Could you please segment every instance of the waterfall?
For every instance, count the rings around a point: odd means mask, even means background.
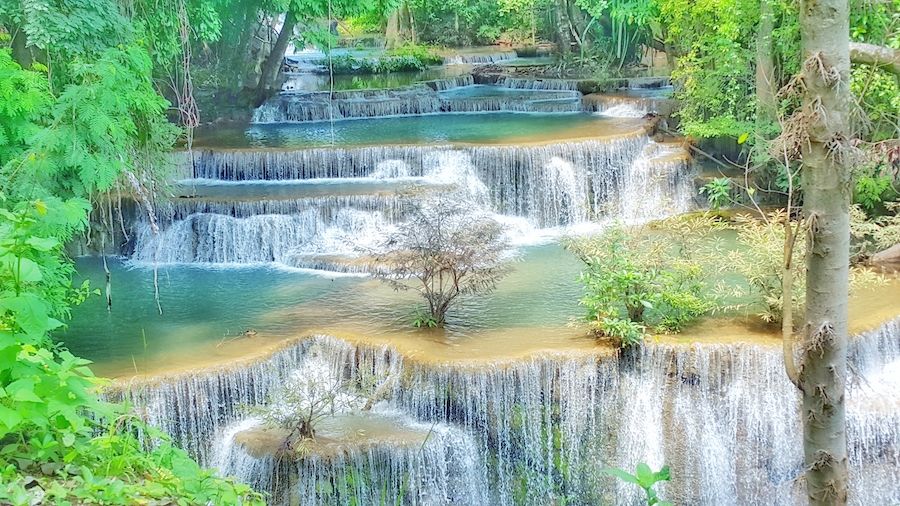
[[[476,55],[457,55],[450,57],[446,57],[444,61],[445,65],[482,64],[488,64],[510,60],[517,58],[517,53],[514,51],[508,51],[506,52]]]
[[[313,353],[321,355],[334,375],[352,379],[363,373],[381,375],[396,374],[403,359],[387,347],[360,347],[328,336],[315,336],[296,343],[291,343],[267,356],[235,362],[217,368],[173,374],[154,378],[145,383],[130,383],[108,393],[112,399],[121,398],[128,392],[131,396],[130,401],[146,414],[148,423],[161,429],[172,436],[175,443],[192,454],[204,465],[210,465],[214,456],[211,442],[224,434],[231,425],[252,417],[247,411],[247,407],[267,404],[271,393]]]
[[[649,113],[658,113],[658,100],[651,98],[641,98],[618,96],[592,94],[585,97],[582,102],[584,112],[598,113],[612,117],[642,117]]]
[[[644,148],[630,171],[625,173],[625,182],[621,187],[618,214],[623,220],[643,222],[655,219],[662,219],[675,214],[690,211],[695,194],[694,186],[687,180],[689,158],[687,153],[681,148],[649,142]]]
[[[516,112],[557,113],[578,112],[582,111],[581,95],[577,92],[565,92],[567,93],[543,94],[531,98],[515,97],[476,97],[461,99],[444,99],[441,108],[442,112]]]
[[[689,210],[693,195],[687,158],[640,135],[604,140],[593,140],[533,146],[479,146],[471,147],[429,146],[377,147],[283,151],[202,151],[194,154],[195,177],[222,180],[226,190],[233,186],[234,200],[191,198],[178,199],[159,210],[161,230],[157,233],[148,222],[138,222],[132,259],[139,262],[276,263],[294,267],[318,268],[355,272],[365,267],[344,265],[325,255],[356,257],[359,244],[373,244],[385,229],[405,216],[398,193],[407,184],[460,188],[476,203],[503,217],[525,219],[531,227],[542,228],[577,225],[596,219],[646,220]],[[305,188],[319,188],[307,197],[294,198],[289,190],[302,178]],[[265,185],[263,193],[258,188],[241,198],[241,180]]]
[[[481,90],[490,88],[483,85],[474,85],[474,78],[470,75],[451,79],[439,80],[396,89],[356,90],[330,92],[284,92],[270,99],[254,111],[253,123],[260,124],[338,120],[352,118],[363,118],[430,114],[444,112],[482,112],[497,111],[520,112],[577,112],[582,110],[581,96],[573,82],[561,80],[531,80],[504,78],[501,82],[501,87],[533,91],[533,96],[525,98],[521,96],[510,97],[480,96],[474,94],[459,96],[446,93],[458,90]]]
[[[471,435],[446,424],[410,423],[406,429],[419,431],[420,440],[407,442],[373,441],[355,445],[345,443],[340,451],[328,455],[312,454],[303,458],[279,458],[269,455],[254,457],[235,438],[240,432],[254,429],[257,421],[250,419],[234,424],[224,431],[212,463],[224,476],[234,476],[256,490],[269,493],[273,504],[297,504],[307,506],[326,504],[378,504],[404,497],[419,505],[443,505],[447,504],[488,505],[490,501],[487,476],[488,471],[479,455],[477,443]],[[295,484],[289,489],[285,483]]]
[[[439,92],[462,87],[475,85],[473,75],[465,75],[453,78],[430,81],[424,83],[434,90]]]
[[[514,89],[535,90],[570,91],[577,91],[577,81],[561,79],[545,79],[523,78],[516,78],[501,76],[497,82],[497,86]]]
[[[331,92],[284,92],[270,99],[254,111],[253,123],[274,123],[337,120],[349,118],[356,118],[427,114],[441,112],[441,102],[434,90],[423,84],[394,89],[358,90]]]
[[[175,202],[167,210],[170,222],[158,233],[148,223],[142,222],[137,227],[135,251],[131,260],[138,262],[165,263],[250,263],[273,262],[292,267],[316,268],[321,260],[309,257],[322,254],[358,256],[357,247],[377,241],[387,226],[403,215],[399,199],[395,196],[328,197],[277,201],[220,202],[200,201]]]
[[[351,377],[361,371],[394,373],[403,378],[382,406],[384,416],[399,418],[411,428],[434,427],[434,436],[420,451],[395,444],[377,444],[344,453],[332,461],[291,462],[291,482],[311,504],[331,504],[340,492],[329,489],[324,497],[314,483],[346,483],[347,470],[362,473],[394,493],[398,476],[410,476],[418,491],[407,497],[411,504],[547,504],[565,497],[579,504],[638,504],[640,489],[600,473],[607,466],[633,470],[637,462],[671,466],[672,480],[657,487],[662,497],[679,505],[760,504],[789,505],[804,504],[802,436],[799,418],[799,394],[784,374],[780,347],[742,343],[666,345],[649,343],[620,357],[599,352],[547,353],[524,359],[477,364],[436,364],[404,360],[386,347],[371,347],[318,336],[275,353],[269,360],[207,372],[188,373],[132,388],[134,397],[152,419],[206,464],[213,463],[255,483],[271,479],[274,460],[251,455],[234,444],[235,425],[247,421],[238,406],[265,403],[267,394],[287,372],[299,368],[313,350],[324,358],[333,374]],[[895,373],[900,365],[900,318],[852,340],[851,360],[853,375],[847,396],[851,479],[851,505],[890,504],[900,500],[896,470],[900,464],[900,391]],[[356,493],[378,494],[370,488]]]

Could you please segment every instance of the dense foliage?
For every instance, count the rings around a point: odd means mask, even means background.
[[[650,231],[638,228],[611,227],[598,236],[568,238],[566,247],[576,253],[586,266],[578,280],[585,285],[586,294],[579,302],[588,310],[585,319],[595,333],[610,338],[624,346],[636,345],[651,331],[661,333],[679,332],[686,324],[715,307],[715,303],[708,295],[706,280],[712,273],[720,245],[711,236],[722,227],[717,222],[703,217],[689,216],[669,219],[660,224],[659,231]]]
[[[113,189],[133,194],[139,202],[149,198],[148,183],[160,174],[178,131],[164,118],[168,102],[158,94],[151,79],[153,63],[140,38],[140,30],[121,14],[117,3],[99,2],[0,2],[0,23],[13,50],[0,48],[0,484],[0,500],[14,504],[148,503],[153,501],[184,504],[262,504],[262,498],[243,485],[217,477],[213,471],[201,469],[185,452],[172,446],[160,432],[144,424],[135,407],[101,400],[102,381],[94,378],[86,362],[50,340],[48,333],[64,325],[70,307],[92,294],[89,285],[71,286],[72,264],[63,251],[63,244],[86,230],[92,199]]]

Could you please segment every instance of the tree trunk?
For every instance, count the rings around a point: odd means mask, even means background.
[[[757,105],[757,120],[773,123],[777,118],[777,108],[775,84],[774,43],[773,45],[772,34],[774,27],[774,15],[771,3],[772,0],[761,0],[760,7],[760,22],[757,37],[757,58],[756,81]]]
[[[849,47],[849,0],[802,0],[800,18],[805,91],[802,108],[808,140],[801,141],[804,211],[809,228],[808,233],[806,319],[802,347],[803,356],[796,384],[802,392],[802,414],[807,485],[810,505],[845,505],[848,493],[848,465],[844,398],[846,381],[848,273],[849,258],[850,146],[848,137],[850,108],[849,81],[850,60]]]
[[[27,38],[26,34],[22,28],[11,24],[10,28],[12,57],[23,69],[31,69],[34,59],[31,51],[27,44]]]
[[[416,22],[415,18],[414,9],[407,4],[407,8],[409,16],[409,20],[410,36],[412,44],[418,44],[418,34]]]
[[[385,48],[390,49],[397,48],[400,44],[400,8],[392,10],[388,18],[385,36]]]
[[[274,46],[263,64],[261,71],[260,80],[257,89],[257,101],[262,102],[272,90],[276,89],[276,81],[278,76],[278,72],[282,65],[286,49],[293,35],[293,30],[297,23],[297,18],[294,12],[290,11],[286,14],[284,23]]]
[[[568,27],[569,25],[566,4],[566,0],[556,0],[554,3],[556,18],[557,33],[559,48],[560,52],[570,52],[572,49],[572,41],[571,34]]]

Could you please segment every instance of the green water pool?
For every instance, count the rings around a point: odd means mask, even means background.
[[[459,113],[396,117],[340,120],[333,123],[326,121],[225,127],[219,126],[197,129],[194,148],[307,148],[331,146],[344,147],[357,146],[451,144],[478,145],[545,143],[575,139],[632,134],[645,125],[645,120],[632,118],[613,118],[581,113],[547,114],[525,113]]]

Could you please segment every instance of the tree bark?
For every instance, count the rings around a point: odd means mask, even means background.
[[[559,49],[562,52],[568,52],[572,51],[572,41],[571,33],[569,30],[569,25],[566,4],[566,0],[556,0],[554,3],[556,18],[557,35],[558,39]]]
[[[385,35],[385,45],[387,49],[392,49],[398,47],[400,44],[400,8],[392,10],[388,18]]]
[[[890,48],[871,44],[851,42],[849,45],[850,49],[850,58],[853,63],[867,64],[876,66],[894,74],[900,75],[900,51]]]
[[[775,85],[775,74],[774,51],[772,36],[774,28],[774,12],[770,0],[760,0],[760,21],[757,36],[757,57],[756,80],[757,106],[757,117],[759,121],[774,122],[777,118],[777,107]]]
[[[799,370],[799,387],[802,393],[802,414],[808,497],[810,505],[845,505],[848,493],[848,465],[844,398],[846,381],[850,179],[849,160],[851,150],[848,137],[850,106],[848,86],[850,65],[848,0],[801,0],[800,16],[803,66],[804,93],[802,111],[807,140],[801,142],[804,211],[808,225],[806,320],[802,345],[803,355]]]
[[[270,92],[276,88],[276,81],[278,76],[278,72],[282,65],[286,49],[293,35],[293,30],[297,23],[297,17],[294,12],[290,11],[286,14],[284,23],[274,46],[264,62],[261,71],[260,80],[257,89],[257,101],[262,102]]]
[[[24,69],[31,69],[34,59],[31,51],[27,44],[27,36],[25,32],[22,28],[12,24],[10,27],[12,58]]]

